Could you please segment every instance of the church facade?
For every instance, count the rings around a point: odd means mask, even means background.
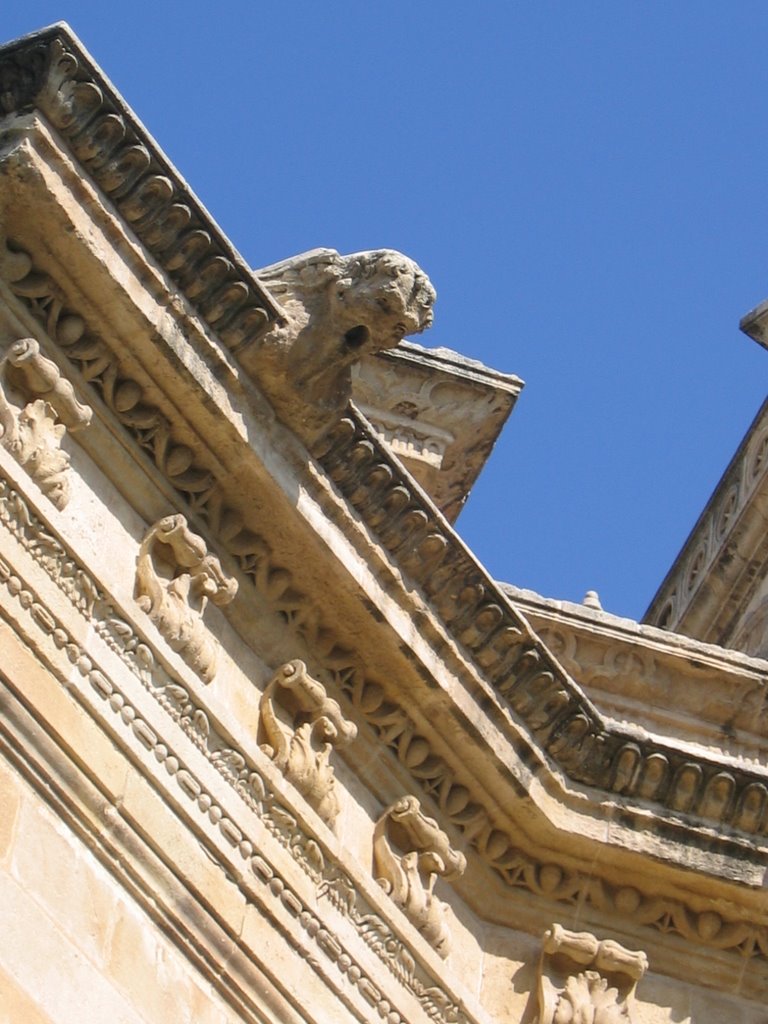
[[[434,292],[425,272],[400,253],[383,249],[346,256],[321,248],[253,272],[244,262],[66,25],[58,25],[0,48],[0,906],[0,1020],[36,1024],[76,1022],[490,1024],[765,1024],[768,1019],[768,701],[766,692],[768,413],[762,410],[641,624],[606,614],[594,597],[577,606],[493,581],[452,526],[523,384],[451,352],[402,340],[430,327]],[[758,307],[743,326],[760,341],[766,312]]]

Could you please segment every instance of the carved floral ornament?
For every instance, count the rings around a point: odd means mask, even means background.
[[[10,345],[0,361],[0,442],[26,470],[34,481],[58,509],[64,508],[69,499],[68,467],[71,458],[61,447],[61,441],[67,429],[74,431],[87,426],[91,421],[92,410],[77,400],[71,385],[61,374],[55,363],[41,355],[38,342],[32,338],[23,338]]]
[[[336,789],[334,771],[328,761],[332,748],[350,743],[357,735],[357,727],[344,717],[337,702],[328,697],[321,683],[309,676],[302,661],[296,660],[283,665],[268,684],[260,700],[259,737],[261,748],[322,818],[331,825],[340,810]]]
[[[214,605],[223,606],[231,602],[237,592],[237,580],[224,574],[218,559],[208,553],[204,540],[190,531],[184,516],[178,514],[165,517],[151,527],[141,544],[137,561],[136,590],[138,604],[149,616],[174,650],[208,683],[212,680],[216,671],[218,644],[203,622],[203,614],[209,599]]]
[[[612,940],[599,940],[590,933],[569,931],[555,923],[544,935],[538,987],[539,1013],[534,1024],[635,1024],[634,1005],[635,987],[647,969],[647,958],[644,952],[628,950]]]
[[[448,1004],[434,982],[413,978],[414,958],[390,936],[383,925],[371,930],[371,910],[351,881],[324,860],[316,841],[268,795],[257,767],[245,753],[227,746],[231,741],[210,716],[154,657],[146,644],[119,615],[84,566],[73,559],[39,517],[38,512],[4,480],[0,479],[0,524],[16,538],[74,606],[199,747],[221,775],[266,821],[270,829],[321,887],[319,891],[355,923],[364,941],[382,955],[397,977],[418,989],[424,1001],[437,1000],[433,1020],[453,1024],[463,1021],[463,1015]],[[614,889],[592,875],[584,876],[549,865],[537,865],[511,849],[504,856],[504,878],[509,885],[573,906],[578,903],[596,912],[619,915],[654,933],[729,953],[740,977],[755,962],[760,972],[768,959],[768,928],[745,918],[737,911],[722,917],[710,909],[699,913],[682,902],[658,896],[649,897],[630,887]],[[109,698],[112,689],[84,651],[60,629],[46,609],[38,607],[13,575],[9,575],[0,559],[0,583],[33,612],[34,621],[53,633],[57,646],[64,646],[72,662],[87,676],[98,692]],[[456,802],[457,793],[439,775],[436,779],[442,813],[458,827],[467,822],[483,836],[482,809]],[[391,710],[381,707],[381,726],[390,734],[395,726]],[[124,717],[135,731],[141,727],[140,719]],[[402,745],[403,734],[395,731],[393,745]],[[190,793],[187,775],[177,775]],[[118,712],[121,705],[115,702],[110,705]],[[220,826],[231,828],[223,817]]]
[[[512,834],[494,825],[480,790],[468,791],[450,763],[432,749],[404,707],[394,702],[358,656],[329,629],[316,605],[298,587],[286,567],[275,560],[268,539],[250,529],[227,504],[221,485],[200,457],[174,437],[173,427],[136,381],[126,376],[118,355],[68,306],[56,282],[33,266],[32,259],[15,244],[0,244],[0,272],[11,289],[137,443],[146,452],[180,497],[207,523],[210,531],[272,608],[288,621],[297,635],[315,651],[316,661],[349,699],[360,721],[368,723],[402,765],[419,765],[414,777],[436,799],[445,820],[465,834],[472,847],[507,886],[570,906],[578,901],[600,913],[621,913],[640,926],[761,962],[768,958],[768,931],[733,908],[721,916],[682,899],[663,898],[630,885],[596,884],[593,875],[537,861],[520,848]],[[523,716],[538,682],[549,684],[547,659],[528,646],[511,607],[484,578],[477,585],[477,567],[418,503],[407,483],[373,436],[350,415],[316,453],[337,486],[433,602],[465,648],[502,693],[508,693]],[[733,769],[734,797],[720,806],[726,812],[719,820],[755,834],[768,829],[768,790],[750,771]],[[663,801],[667,791],[650,740],[623,752],[642,770],[620,771],[617,756],[614,782],[629,799],[642,782],[644,798]],[[574,763],[584,765],[584,742]],[[712,765],[698,787],[703,792]],[[544,721],[549,736],[552,721],[548,714]]]
[[[433,889],[438,876],[450,881],[462,876],[466,866],[465,856],[451,847],[449,839],[434,819],[424,816],[417,797],[405,796],[390,806],[376,823],[373,842],[373,870],[377,881],[416,928],[443,958],[450,952],[450,938],[445,919],[445,906],[434,894]]]

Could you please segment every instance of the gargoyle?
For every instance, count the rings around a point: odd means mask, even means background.
[[[138,604],[149,616],[174,650],[208,683],[212,680],[216,671],[218,644],[205,625],[202,617],[208,600],[220,607],[231,602],[237,591],[237,581],[225,575],[217,558],[209,554],[204,540],[190,531],[184,516],[177,514],[165,517],[152,526],[141,544],[137,561],[136,591]]]
[[[335,423],[346,407],[351,393],[351,366],[365,354],[395,347],[405,335],[420,333],[432,324],[435,292],[426,276],[413,261],[393,250],[380,250],[343,256],[331,249],[316,249],[257,271],[259,278],[281,304],[285,316],[252,346],[238,354],[242,365],[266,394],[279,417],[310,445]]]
[[[69,484],[67,476],[70,457],[61,447],[61,441],[67,429],[74,431],[89,425],[92,415],[92,409],[76,400],[72,386],[61,374],[55,363],[40,354],[38,342],[32,338],[23,338],[12,344],[0,364],[0,442],[27,471],[38,486],[57,508],[63,509],[69,500]]]
[[[373,865],[375,878],[415,927],[444,959],[449,953],[449,935],[444,917],[444,905],[432,892],[438,875],[449,881],[462,876],[466,866],[465,856],[451,847],[449,839],[434,820],[422,814],[418,798],[407,796],[397,801],[386,810],[376,823],[373,842]]]
[[[344,718],[338,703],[329,697],[321,683],[309,676],[302,661],[296,660],[283,665],[268,684],[260,701],[259,741],[262,749],[323,819],[331,826],[339,811],[333,767],[328,763],[332,747],[350,743],[357,735],[357,726]]]
[[[644,953],[628,950],[612,940],[600,941],[590,933],[568,931],[555,923],[544,935],[539,982],[539,1013],[535,1024],[634,1024],[634,989],[647,968],[647,959]]]

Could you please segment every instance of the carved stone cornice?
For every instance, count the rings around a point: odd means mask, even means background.
[[[400,566],[419,584],[435,610],[550,759],[574,781],[662,808],[675,815],[688,814],[749,835],[761,834],[768,823],[768,790],[764,773],[707,761],[620,730],[605,722],[494,583],[456,538],[425,497],[352,412],[330,435],[316,455],[348,499]],[[0,50],[0,79],[8,85],[2,97],[5,113],[39,108],[66,139],[72,151],[179,287],[190,289],[197,309],[209,309],[207,321],[230,348],[239,348],[254,339],[276,313],[254,277],[210,223],[195,200],[63,26],[56,26]],[[89,335],[81,318],[57,305],[54,286],[47,290],[21,253],[11,251],[4,259],[14,292],[30,305],[87,380],[99,388],[106,403],[152,455],[173,484],[208,521],[214,535],[227,534],[226,547],[253,577],[262,561],[263,542],[240,524],[221,502],[215,476],[196,462],[187,446],[174,443],[170,423],[144,397],[136,382],[120,378],[113,351],[100,339]]]
[[[340,913],[397,986],[408,993],[431,1024],[482,1024],[484,1017],[468,1010],[464,999],[448,988],[421,952],[411,948],[382,908],[378,887],[340,862],[339,853],[292,808],[270,770],[270,760],[232,745],[228,732],[187,684],[166,667],[146,636],[123,615],[95,578],[75,558],[23,496],[0,473],[0,524],[15,539],[24,555],[55,584],[76,614],[90,625],[95,640],[85,644],[65,616],[50,609],[39,588],[10,560],[0,555],[0,604],[7,600],[32,647],[47,661],[53,675],[107,734],[117,733],[120,748],[134,743],[164,769],[172,795],[167,804],[175,808],[180,799],[187,816],[203,825],[212,824],[219,843],[216,856],[228,851],[234,864],[230,880],[250,897],[254,887],[298,924],[319,954],[335,965],[375,1009],[385,1005],[385,994],[334,927],[333,921]],[[305,880],[305,895],[248,827],[243,809],[254,812],[268,835],[285,849]],[[391,1024],[412,1019],[387,1000],[383,1015],[392,1014]],[[216,781],[222,781],[235,803],[223,797]],[[130,693],[125,682],[129,678],[136,683]],[[214,773],[205,781],[203,765]],[[123,673],[116,671],[115,656]]]
[[[706,931],[717,945],[751,957],[762,957],[763,931],[736,913],[713,919],[707,901],[661,898],[645,891],[641,879],[630,885],[596,879],[592,870],[582,871],[533,856],[522,847],[519,837],[488,807],[485,792],[469,783],[466,774],[435,751],[433,745],[408,712],[370,676],[365,658],[348,649],[329,629],[320,610],[300,590],[285,567],[276,564],[269,543],[226,506],[221,484],[196,451],[178,441],[170,421],[146,398],[137,382],[125,376],[118,356],[67,304],[53,280],[37,277],[34,297],[26,296],[23,277],[12,284],[12,289],[101,397],[109,410],[129,431],[195,515],[206,522],[220,549],[229,553],[273,609],[279,612],[309,647],[315,663],[350,702],[358,722],[365,720],[435,803],[443,820],[461,830],[472,848],[506,884],[550,901],[582,905],[601,915],[614,913],[635,924],[699,942],[698,919],[706,920]],[[503,620],[511,608],[505,600],[503,609],[485,603],[483,616],[459,618],[454,634],[481,669],[513,669],[522,653],[520,631]],[[418,526],[436,522],[437,529],[424,533],[415,552],[407,530],[404,544],[395,549],[401,569],[428,570],[429,560],[448,548],[475,564],[425,498],[415,518]],[[364,454],[374,456],[376,471],[391,483],[398,499],[418,492],[394,460],[389,460],[378,441],[365,435]],[[387,515],[393,532],[404,530],[400,512],[413,510],[406,504],[377,506],[376,515]],[[445,561],[434,581],[442,586],[454,563]],[[729,843],[708,834],[706,842],[717,849]],[[376,498],[380,482],[374,473],[369,498]],[[434,601],[432,606],[444,613],[444,601]],[[347,469],[355,473],[358,454]],[[691,827],[681,815],[680,830]],[[487,579],[475,565],[480,582]],[[531,644],[532,632],[522,634]]]
[[[697,874],[676,861],[675,881],[667,874],[664,896],[658,896],[658,878],[621,874],[618,864],[598,866],[581,851],[573,855],[550,834],[548,844],[520,833],[515,818],[520,794],[510,777],[504,777],[502,801],[466,766],[461,750],[442,742],[438,730],[412,707],[413,697],[384,675],[336,610],[320,603],[303,584],[298,556],[291,563],[276,524],[266,525],[259,500],[247,509],[237,503],[246,471],[260,458],[244,442],[246,431],[236,443],[243,471],[228,481],[195,422],[204,402],[214,405],[219,395],[193,393],[185,376],[174,381],[174,401],[163,390],[162,376],[150,385],[134,369],[133,355],[93,312],[86,322],[84,311],[49,274],[36,273],[19,240],[2,262],[14,296],[5,292],[14,316],[58,358],[70,360],[74,378],[94,400],[98,418],[120,441],[138,473],[159,484],[166,503],[178,504],[202,535],[252,582],[261,601],[278,614],[292,635],[306,646],[300,654],[334,694],[343,694],[345,714],[375,733],[381,744],[424,792],[442,826],[462,832],[476,870],[482,861],[522,898],[574,908],[601,919],[621,919],[631,929],[651,928],[686,950],[689,945],[731,951],[734,971],[742,956],[763,963],[763,910],[745,910],[746,889],[733,873],[721,888],[723,900],[713,912],[710,899],[689,888],[698,884]],[[331,490],[320,470],[313,464],[301,480],[320,494],[328,532],[339,522],[375,567],[394,566],[392,592],[408,614],[417,611],[431,639],[444,644],[448,662],[459,665],[450,648],[454,638],[432,621],[432,612],[445,613],[440,601],[422,602],[408,580],[419,579],[419,563],[436,554],[433,536],[424,549],[414,552],[396,504],[387,506],[392,526],[406,541],[393,557],[383,558],[349,501]],[[479,677],[504,654],[504,638],[494,628],[492,608],[490,620],[453,617],[455,640],[464,645],[461,672],[474,683],[472,663]],[[707,875],[710,847],[714,866],[732,839],[701,831],[699,822],[683,814],[667,821],[651,856],[663,860],[669,850],[663,844],[678,832],[678,851],[697,856],[696,869]],[[643,816],[632,817],[637,806],[602,797],[599,789],[580,801],[611,824],[610,855],[624,856],[630,826],[642,840]],[[488,772],[497,770],[496,756],[516,744],[564,804],[571,796],[550,761],[537,762],[538,749],[510,727],[497,752],[488,745]],[[426,499],[416,521],[436,523],[437,549],[463,550]],[[483,711],[507,722],[506,711],[487,686],[472,692],[473,702],[480,696]],[[152,337],[154,366],[167,367],[162,342]],[[409,496],[414,484],[392,459],[392,470]],[[519,638],[507,635],[508,668],[514,667]],[[377,640],[386,649],[392,637],[376,618]],[[750,844],[744,844],[744,868],[757,873]],[[297,447],[292,472],[303,473],[305,453]],[[290,443],[294,440],[276,427],[269,441]],[[375,438],[371,443],[376,466],[386,456]],[[402,656],[397,671],[418,675]],[[178,394],[191,398],[179,416]],[[291,536],[310,532],[304,519]],[[311,534],[312,549],[320,556],[322,545]],[[572,822],[571,839],[579,843],[578,826]],[[252,591],[247,586],[240,591],[247,602]],[[254,431],[255,447],[264,440]],[[274,479],[276,494],[284,482]],[[637,853],[635,868],[645,856]]]
[[[721,756],[759,764],[768,760],[768,680],[763,660],[654,627],[579,604],[545,597],[504,583],[503,588],[562,665],[607,717],[631,722],[682,746],[695,746]]]
[[[413,956],[395,940],[389,926],[372,927],[371,908],[359,903],[354,882],[328,860],[324,842],[305,828],[299,840],[300,822],[281,799],[265,766],[234,744],[186,682],[171,674],[151,646],[106,595],[82,563],[57,538],[54,529],[14,487],[0,476],[0,524],[33,559],[108,647],[247,805],[258,813],[270,831],[317,884],[318,890],[355,923],[363,939],[386,958],[387,966],[397,978],[412,978]],[[609,921],[621,919],[654,936],[652,942],[684,940],[685,957],[690,957],[690,946],[733,954],[738,972],[742,964],[768,965],[768,928],[722,903],[715,912],[709,900],[676,898],[643,891],[639,880],[623,885],[608,885],[591,873],[569,870],[553,862],[538,862],[514,847],[512,840],[490,824],[485,813],[443,762],[431,755],[424,759],[421,738],[401,711],[382,701],[370,684],[361,690],[358,681],[352,703],[357,713],[366,708],[388,746],[410,764],[444,817],[465,833],[476,851],[486,857],[509,887],[567,909],[578,906]],[[92,652],[75,641],[5,560],[0,563],[0,586],[67,657],[80,676],[144,746],[155,748],[161,740],[136,716],[95,661]],[[234,846],[246,842],[234,824],[214,809],[167,743],[158,754],[189,799],[200,802]],[[433,979],[428,985],[417,979],[412,983],[430,1005],[435,993]],[[273,869],[256,857],[253,864],[267,885],[273,877]],[[440,1004],[449,1015],[445,1024],[457,1024],[451,1006]],[[252,844],[244,845],[244,857],[253,853]],[[440,1024],[434,1008],[427,1012]]]
[[[768,535],[764,527],[768,512],[768,399],[761,407],[643,617],[644,622],[691,636],[706,642],[735,647],[748,653],[762,656],[768,648],[743,646],[739,633],[752,599],[768,576]]]
[[[86,174],[113,204],[130,228],[231,352],[249,347],[269,325],[279,319],[282,312],[176,171],[65,24],[60,23],[0,48],[0,115],[40,111],[55,127]]]
[[[381,544],[420,587],[449,630],[553,763],[572,780],[641,804],[654,804],[672,815],[684,814],[752,836],[764,835],[768,826],[768,773],[678,750],[675,746],[626,729],[604,718],[554,657],[505,594],[467,550],[411,478],[352,410],[313,452],[338,487]]]
[[[253,755],[238,747],[194,693],[190,685],[170,672],[143,634],[128,621],[81,562],[59,540],[54,529],[15,487],[0,476],[0,523],[61,592],[77,614],[88,623],[108,651],[112,652],[243,802],[254,811],[316,885],[318,893],[346,916],[395,977],[411,987],[435,1024],[459,1024],[466,1019],[454,1002],[445,1000],[433,978],[426,978],[406,945],[384,921],[375,925],[365,898],[361,901],[354,878],[334,865],[325,840],[306,826],[280,797],[268,760],[258,764]],[[375,694],[369,687],[353,702],[357,710],[368,708],[391,749],[399,749],[439,806],[441,814],[470,838],[474,849],[486,855],[508,886],[521,893],[531,893],[566,911],[581,907],[580,915],[596,913],[608,921],[629,922],[648,933],[648,942],[682,944],[686,966],[692,946],[717,956],[730,952],[738,975],[752,966],[758,970],[754,985],[761,987],[760,972],[768,967],[768,928],[721,901],[716,912],[708,899],[665,896],[644,892],[639,878],[622,885],[608,884],[591,872],[569,871],[555,863],[538,863],[512,846],[510,839],[488,825],[483,810],[434,755],[423,758],[422,742],[402,712],[383,702],[375,708]],[[60,678],[68,690],[81,684],[107,706],[116,724],[137,739],[166,769],[189,801],[197,805],[244,860],[253,857],[253,869],[276,901],[292,901],[291,892],[245,834],[198,783],[185,760],[136,709],[110,679],[91,647],[86,650],[7,560],[0,560],[0,588],[41,635],[49,638],[76,675],[74,682],[66,674]],[[308,914],[303,922],[324,951],[337,958],[342,954],[332,936]]]
[[[765,773],[710,761],[621,730],[605,721],[480,566],[463,547],[432,504],[352,411],[315,453],[342,492],[398,564],[418,584],[447,627],[529,731],[535,746],[573,781],[646,805],[655,804],[685,824],[689,816],[750,836],[764,833],[768,820],[768,790]],[[63,27],[57,26],[0,52],[4,78],[21,83],[5,99],[7,109],[38,107],[56,126],[153,255],[167,267],[177,285],[191,289],[196,307],[209,310],[208,322],[229,347],[238,348],[255,338],[268,322],[255,277],[248,272],[247,292],[234,288],[241,299],[231,300],[234,278],[243,283],[243,265],[206,221],[189,194],[181,230],[176,219],[180,186],[173,171],[145,137]],[[143,395],[135,380],[121,379],[114,351],[87,331],[82,318],[57,304],[55,286],[47,288],[19,251],[5,256],[5,271],[15,293],[28,304],[88,381],[98,387],[104,400],[218,537],[226,535],[226,549],[236,556],[245,572],[257,577],[263,565],[263,540],[239,524],[239,518],[223,505],[215,475],[195,461],[189,447],[174,442],[171,424]]]

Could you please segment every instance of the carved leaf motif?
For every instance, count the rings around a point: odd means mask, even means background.
[[[596,972],[588,971],[568,978],[565,989],[559,1000],[552,1024],[626,1024],[627,1018],[623,1009],[618,1004],[618,989],[608,986],[607,981]]]
[[[448,879],[459,877],[463,873],[466,863],[464,855],[453,849],[446,834],[440,830],[436,822],[422,813],[419,802],[415,797],[407,796],[392,804],[378,820],[374,831],[373,854],[374,876],[384,890],[423,936],[443,958],[448,955],[450,936],[445,922],[444,905],[432,892],[438,875]]]

